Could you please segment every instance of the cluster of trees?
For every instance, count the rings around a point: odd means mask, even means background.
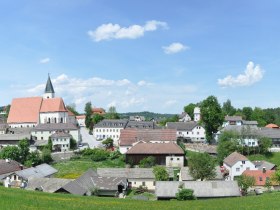
[[[120,119],[120,117],[116,110],[117,109],[113,106],[109,107],[108,111],[107,113],[103,115],[97,114],[93,114],[92,111],[92,106],[91,102],[87,102],[85,106],[85,113],[86,117],[85,121],[86,127],[90,129],[91,131],[93,128],[93,126],[104,119]]]
[[[0,159],[9,159],[17,161],[29,167],[38,165],[42,163],[49,163],[52,161],[51,152],[49,145],[45,146],[40,153],[38,151],[30,152],[29,149],[29,141],[26,139],[20,140],[18,146],[8,146],[3,148],[0,152]]]
[[[232,115],[241,116],[243,120],[252,121],[257,121],[260,126],[264,126],[270,123],[272,123],[280,125],[280,108],[272,108],[264,109],[257,107],[253,108],[251,107],[235,108],[231,103],[229,99],[221,105],[215,96],[209,96],[203,101],[196,104],[191,103],[184,107],[184,111],[188,113],[193,120],[193,111],[196,106],[200,107],[201,111],[201,123],[203,123],[205,127],[206,133],[207,142],[211,142],[214,133],[216,133],[222,124],[225,116],[234,116]]]
[[[257,138],[259,143],[258,146],[254,147],[250,147],[242,145],[242,140],[243,136],[233,131],[224,131],[219,137],[219,142],[217,148],[218,155],[218,159],[219,163],[222,163],[225,157],[226,157],[233,152],[236,151],[244,155],[257,154],[267,154],[269,151],[269,149],[272,145],[272,140],[266,137],[261,137],[255,136],[255,138]],[[243,135],[247,136],[244,134],[243,134]],[[243,131],[246,132],[248,131]]]

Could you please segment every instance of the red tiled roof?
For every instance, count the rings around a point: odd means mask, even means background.
[[[223,162],[230,166],[233,166],[236,162],[241,161],[247,161],[248,159],[248,158],[241,154],[237,152],[234,152],[232,153],[228,156],[225,158]]]
[[[87,117],[84,115],[80,115],[75,117],[77,118],[75,119],[85,119]]]
[[[7,123],[37,123],[39,119],[39,112],[41,105],[42,101],[42,97],[29,97],[25,98],[14,98],[11,104],[11,107],[8,118]]]
[[[243,175],[254,177],[256,182],[255,181],[255,186],[265,186],[266,180],[267,177],[271,182],[272,178],[272,177],[275,172],[274,170],[266,170],[264,174],[263,170],[245,170],[243,173]],[[272,182],[272,185],[276,185],[276,183]]]
[[[105,110],[102,108],[92,108],[92,113],[95,114],[105,114]]]
[[[9,162],[5,162],[7,161],[3,159],[0,159],[0,175],[9,173],[21,170],[21,164],[16,161],[12,160],[9,160]],[[26,168],[25,166],[24,168]]]
[[[181,147],[174,143],[147,143],[139,142],[128,150],[126,154],[166,154],[171,155],[175,154],[184,155],[184,152]]]
[[[49,99],[44,99],[40,110],[41,113],[46,112],[67,112],[66,108],[62,99],[63,98],[47,98]]]
[[[144,141],[148,142],[153,141],[174,141],[174,143],[177,139],[176,134],[176,130],[174,129],[122,129],[120,133],[120,146],[126,146],[131,145],[136,142],[139,141]]]
[[[275,124],[269,124],[264,127],[268,128],[279,128],[279,126]]]

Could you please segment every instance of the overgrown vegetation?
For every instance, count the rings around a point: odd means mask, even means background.
[[[239,176],[237,180],[238,182],[238,184],[242,191],[242,195],[246,195],[249,188],[253,186],[254,185],[256,181],[254,177],[244,175],[240,175],[242,176]]]
[[[155,180],[158,181],[167,181],[169,179],[169,175],[165,167],[163,166],[156,166],[153,168],[153,172],[155,176]]]
[[[147,157],[142,159],[139,163],[139,167],[142,168],[150,168],[154,166],[155,166],[155,157],[151,156],[149,156]]]

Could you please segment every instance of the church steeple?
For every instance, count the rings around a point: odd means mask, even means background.
[[[48,73],[48,78],[45,89],[44,98],[53,98],[55,97],[55,93],[50,77]]]

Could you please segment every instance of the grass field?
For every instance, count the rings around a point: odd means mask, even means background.
[[[12,189],[0,187],[0,209],[7,210],[19,210],[17,209],[26,210],[40,210],[57,209],[78,210],[100,209],[105,210],[109,209],[112,210],[117,209],[130,210],[134,209],[137,210],[146,209],[144,210],[157,209],[163,210],[172,209],[202,209],[200,210],[209,209],[228,210],[232,209],[236,210],[245,209],[249,210],[252,209],[279,209],[280,203],[280,193],[278,192],[268,194],[264,194],[260,196],[254,196],[234,198],[220,199],[197,200],[193,201],[139,201],[127,199],[106,198],[92,197],[83,197],[64,194],[52,194],[39,192],[35,192],[18,189]]]
[[[275,153],[270,153],[267,155],[263,155],[259,154],[253,155],[248,156],[248,157],[251,161],[258,160],[265,160],[272,163],[277,164],[275,165],[280,166],[280,153],[278,152],[273,152]]]
[[[90,159],[78,159],[76,160],[72,160],[56,163],[52,165],[52,166],[58,170],[58,172],[55,176],[58,178],[66,178],[73,179],[77,178],[90,168],[97,169],[95,168],[104,167],[125,167],[125,163],[119,159],[109,160],[97,162],[95,162]]]

